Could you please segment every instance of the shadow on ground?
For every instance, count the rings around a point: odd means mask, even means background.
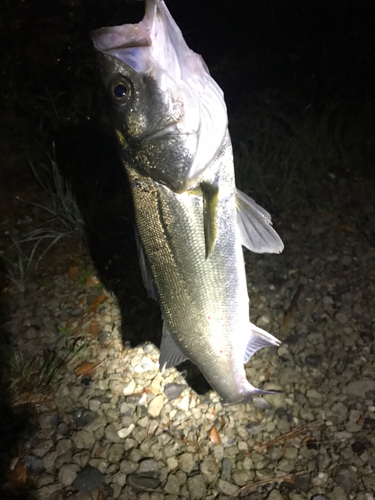
[[[80,209],[86,224],[88,244],[91,256],[101,281],[117,298],[122,318],[122,334],[123,342],[130,342],[132,347],[145,342],[152,342],[160,348],[162,324],[159,305],[148,297],[142,281],[134,235],[134,215],[131,194],[124,168],[117,156],[114,141],[100,127],[80,125],[62,130],[57,143],[57,161],[60,168],[72,185]],[[209,385],[197,367],[188,361],[177,367],[191,387],[199,394],[203,394],[210,390]]]

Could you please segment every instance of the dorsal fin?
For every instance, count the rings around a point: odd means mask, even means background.
[[[279,253],[283,250],[284,246],[279,236],[272,227],[271,217],[269,213],[261,207],[251,198],[244,193],[237,189],[236,199],[237,215],[237,221],[241,236],[241,244],[253,252],[260,253]]]

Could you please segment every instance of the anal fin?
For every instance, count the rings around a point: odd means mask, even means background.
[[[237,189],[236,199],[237,215],[237,222],[241,237],[241,244],[251,251],[258,253],[279,253],[283,250],[284,246],[279,236],[272,227],[271,217],[269,213],[261,207],[251,198],[244,193]]]
[[[250,338],[246,347],[244,356],[243,361],[245,365],[248,362],[255,352],[264,347],[269,347],[274,346],[278,347],[281,343],[279,340],[264,330],[251,323],[250,324]]]

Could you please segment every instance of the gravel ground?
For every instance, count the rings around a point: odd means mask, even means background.
[[[159,374],[157,348],[149,341],[135,347],[121,341],[121,318],[117,300],[94,283],[72,278],[75,270],[56,277],[54,287],[30,282],[27,291],[8,298],[11,315],[4,327],[26,358],[48,350],[64,357],[71,353],[67,367],[59,373],[54,392],[48,397],[38,392],[22,394],[15,403],[17,408],[28,402],[33,407],[29,423],[17,437],[9,461],[13,475],[25,468],[32,485],[29,497],[44,500],[71,499],[167,500],[247,498],[253,500],[373,500],[375,488],[375,396],[373,331],[375,324],[375,248],[339,212],[332,210],[303,214],[294,222],[276,226],[286,245],[281,256],[246,254],[252,320],[279,338],[283,344],[277,349],[262,349],[247,365],[248,378],[256,386],[283,391],[277,394],[254,398],[253,404],[222,407],[216,393],[196,394],[187,383],[183,373],[174,368]],[[148,314],[147,307],[135,312],[135,322]],[[3,487],[9,492],[13,486],[11,480]],[[375,213],[371,205],[367,212]]]

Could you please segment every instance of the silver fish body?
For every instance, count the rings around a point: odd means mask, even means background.
[[[265,392],[255,388],[247,381],[244,365],[257,350],[267,345],[280,345],[275,337],[251,324],[242,246],[258,252],[280,252],[284,246],[271,226],[269,214],[236,189],[234,175],[232,151],[227,125],[227,114],[222,92],[210,75],[201,57],[190,50],[162,0],[146,0],[146,15],[140,24],[101,29],[94,33],[94,43],[99,52],[104,83],[110,95],[112,121],[132,190],[143,277],[150,295],[159,300],[164,321],[160,358],[160,368],[175,366],[187,358],[196,364],[225,404],[246,402],[255,394]]]

